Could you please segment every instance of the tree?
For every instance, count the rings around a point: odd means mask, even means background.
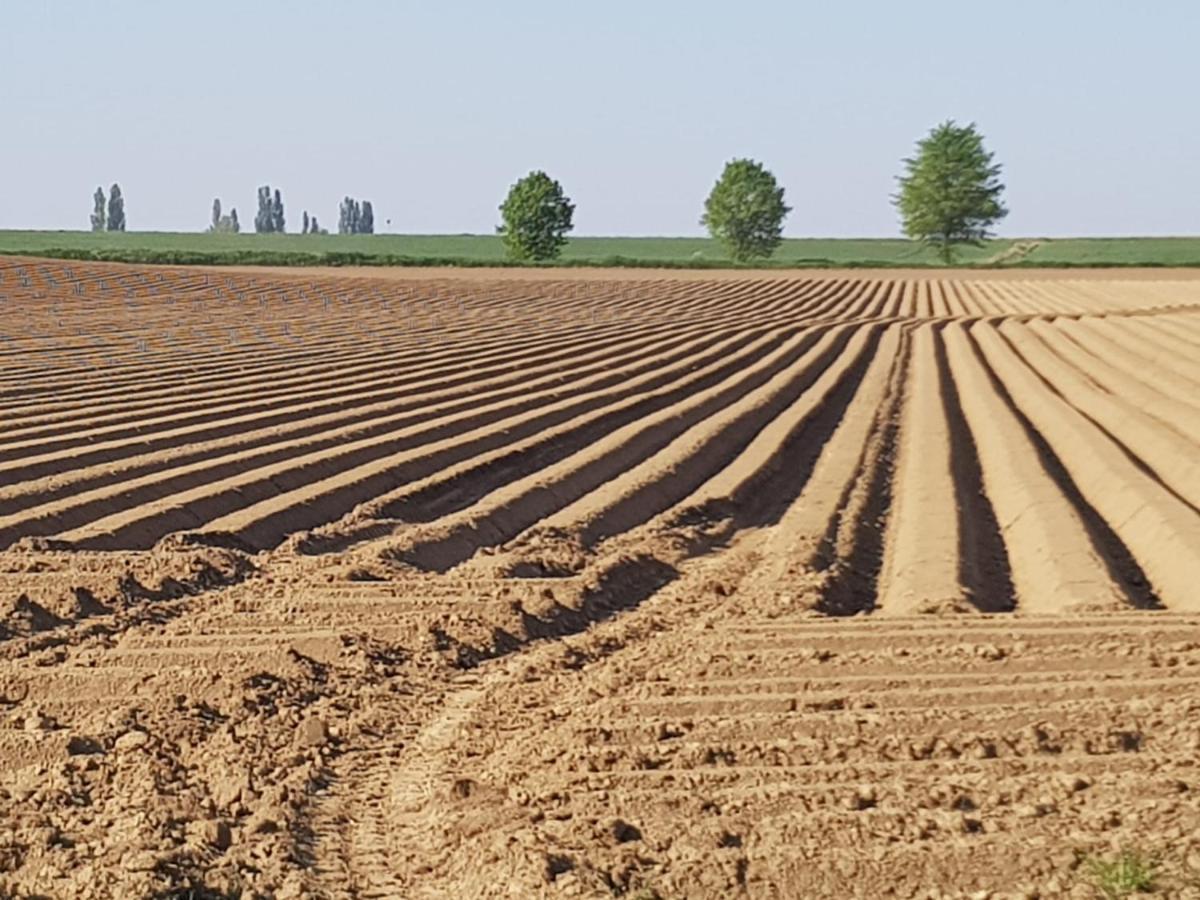
[[[317,218],[316,216],[313,216],[311,222],[311,228],[310,233],[315,234],[322,234],[326,233],[324,230],[320,229]]]
[[[119,184],[114,183],[110,190],[107,219],[107,229],[111,231],[124,232],[126,228],[126,221],[123,196]]]
[[[347,195],[339,205],[339,211],[338,234],[353,234],[357,233],[360,211],[358,202]]]
[[[370,201],[363,201],[361,214],[359,224],[359,233],[366,234],[374,234],[374,225],[373,208]]]
[[[309,232],[310,219],[307,210],[303,210],[302,227],[302,234],[308,234]]]
[[[963,127],[950,119],[931,130],[928,136],[918,142],[916,156],[903,160],[906,172],[898,178],[900,191],[892,198],[902,217],[904,233],[911,238],[936,247],[943,261],[951,262],[956,244],[965,243],[979,245],[991,234],[990,227],[1006,216],[1008,211],[999,200],[1005,188],[999,178],[1002,166],[993,163],[993,155],[984,148],[983,139],[973,124]]]
[[[740,262],[769,257],[781,242],[783,221],[791,210],[784,202],[784,190],[766,168],[752,159],[734,159],[727,164],[707,199],[701,223],[707,227],[712,237],[724,243],[733,259]]]
[[[213,219],[209,229],[209,233],[239,233],[240,225],[238,221],[236,208],[231,209],[230,215],[221,215],[221,201],[217,197],[213,203],[212,215]]]
[[[565,195],[561,185],[542,171],[533,171],[513,185],[500,209],[503,223],[496,230],[502,237],[510,257],[517,260],[544,260],[556,258],[567,241],[565,234],[573,229],[572,221],[575,206]]]
[[[274,230],[274,224],[271,197],[271,190],[269,186],[259,186],[257,195],[258,209],[254,223],[256,233],[268,233]]]
[[[280,189],[274,190],[274,197],[271,209],[272,232],[285,233],[285,222],[284,209]]]
[[[102,187],[97,187],[94,197],[94,209],[91,215],[91,227],[94,232],[104,231],[106,227],[107,216],[106,215],[106,199]]]

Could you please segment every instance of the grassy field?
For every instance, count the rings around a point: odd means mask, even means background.
[[[487,235],[225,235],[155,232],[97,233],[78,231],[0,231],[0,254],[155,263],[313,265],[506,265],[503,245],[498,237]],[[1200,237],[1174,238],[1029,239],[990,241],[985,247],[961,249],[955,264],[975,266],[1200,266]],[[706,238],[630,237],[583,237],[570,240],[558,265],[614,265],[660,267],[734,267],[721,245]],[[931,251],[902,239],[804,239],[786,239],[767,265],[773,267],[885,267],[938,266],[942,264]]]

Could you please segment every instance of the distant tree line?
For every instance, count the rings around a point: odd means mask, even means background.
[[[286,227],[285,212],[280,190],[276,188],[273,193],[269,185],[263,185],[258,190],[258,211],[255,218],[255,233],[286,233]]]
[[[93,198],[94,204],[91,216],[91,227],[94,232],[106,231],[122,232],[126,231],[126,222],[124,200],[119,184],[114,183],[111,187],[109,196],[106,200],[102,187],[97,187]]]
[[[951,262],[958,244],[980,244],[992,235],[991,228],[1009,212],[1000,200],[1005,187],[1000,179],[1001,167],[994,162],[974,124],[962,127],[949,120],[935,127],[917,146],[916,156],[904,160],[905,172],[899,179],[900,191],[891,199],[900,213],[904,234],[933,248],[945,262]],[[706,200],[701,221],[712,237],[724,244],[733,261],[746,262],[769,257],[781,243],[783,223],[792,208],[785,203],[784,189],[762,164],[752,159],[735,159],[728,162]],[[502,222],[497,228],[512,259],[534,261],[557,258],[566,243],[566,234],[572,230],[574,206],[559,184],[542,171],[534,171],[514,184],[500,208]]]
[[[219,198],[214,198],[213,202],[211,223],[209,229],[209,233],[231,233],[235,234],[240,232],[240,225],[236,208],[231,208],[229,215],[222,215],[222,206]]]
[[[302,230],[302,234],[328,234],[328,230],[320,226],[318,219],[315,215],[310,218],[306,209],[303,215]]]
[[[374,223],[373,208],[370,201],[359,201],[347,195],[340,204],[338,230],[338,234],[374,234]]]
[[[950,119],[937,126],[918,142],[915,156],[903,160],[905,173],[898,178],[899,192],[891,198],[900,213],[904,234],[933,248],[944,261],[951,262],[958,244],[980,244],[992,235],[991,228],[1009,213],[1002,201],[1001,166],[995,163],[975,125],[960,126]],[[756,160],[742,158],[729,161],[705,201],[701,224],[726,247],[733,261],[746,262],[769,257],[782,242],[783,223],[791,209],[775,176]],[[558,182],[542,171],[533,171],[513,184],[500,208],[501,224],[496,228],[511,259],[540,262],[558,257],[573,226],[575,206]],[[125,231],[124,201],[119,185],[113,183],[107,200],[101,187],[96,189],[91,220],[92,231]],[[258,208],[254,223],[256,233],[286,233],[285,211],[280,190],[265,185],[258,188]],[[339,207],[338,233],[344,235],[374,234],[374,216],[372,203],[345,196]],[[219,197],[213,203],[210,233],[236,233],[240,231],[236,209],[223,216]],[[315,217],[303,211],[302,234],[326,234]]]

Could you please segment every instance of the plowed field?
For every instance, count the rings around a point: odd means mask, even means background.
[[[1160,857],[1159,888],[1169,896],[1200,896],[1200,282],[1193,274],[875,273],[750,274],[271,272],[172,269],[0,260],[0,893],[62,897],[188,896],[357,897],[1095,896],[1093,862],[1129,848]]]

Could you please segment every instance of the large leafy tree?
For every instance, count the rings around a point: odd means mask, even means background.
[[[904,159],[905,173],[898,178],[900,189],[893,199],[901,215],[905,234],[909,237],[935,247],[943,260],[950,263],[958,243],[978,245],[992,235],[990,228],[1009,212],[1000,201],[1005,187],[1000,180],[1001,166],[993,162],[993,154],[984,147],[983,138],[974,125],[960,126],[949,120],[936,127],[918,143],[915,157]]]
[[[502,223],[497,229],[511,258],[522,261],[536,261],[556,258],[567,241],[566,234],[572,230],[575,206],[565,194],[560,183],[541,171],[533,171],[513,185],[500,208]]]
[[[781,242],[783,221],[791,209],[784,203],[784,190],[769,171],[761,164],[751,159],[735,159],[729,162],[707,198],[701,224],[706,226],[713,237],[724,243],[733,259],[740,262],[770,256]]]

